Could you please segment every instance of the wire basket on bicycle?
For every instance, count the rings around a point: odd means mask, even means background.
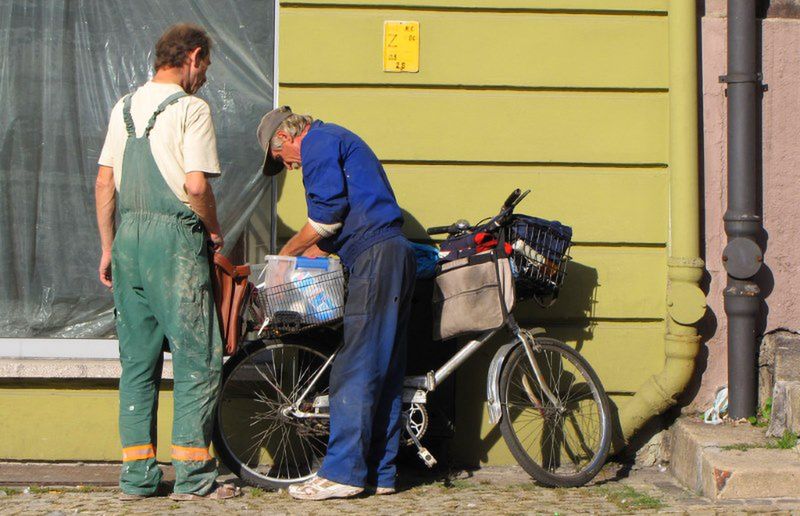
[[[534,297],[557,297],[564,280],[566,267],[569,260],[569,251],[572,235],[572,229],[556,221],[550,221],[526,215],[513,215],[503,229],[506,240],[513,250],[511,257],[514,272],[517,297],[523,299]]]
[[[448,261],[471,255],[480,250],[481,246],[477,237],[487,233],[506,243],[514,277],[516,296],[518,300],[534,298],[544,306],[541,300],[549,297],[553,302],[557,297],[565,278],[573,229],[556,221],[550,221],[526,215],[517,215],[513,213],[514,208],[530,191],[514,190],[501,209],[500,213],[487,222],[472,226],[465,220],[460,220],[448,226],[439,226],[426,229],[429,235],[448,233],[449,238],[441,244],[440,260]]]
[[[267,256],[265,266],[262,275],[263,281],[256,286],[250,306],[250,316],[259,332],[267,331],[276,336],[289,334],[324,325],[333,324],[343,319],[345,291],[345,280],[344,271],[338,259],[329,258],[299,258],[280,256]]]

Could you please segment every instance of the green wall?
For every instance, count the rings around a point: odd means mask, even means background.
[[[446,224],[463,217],[473,222],[495,213],[506,196],[516,187],[534,191],[517,210],[573,225],[575,244],[562,299],[549,311],[525,304],[516,313],[523,324],[547,326],[550,333],[576,345],[595,367],[619,407],[648,379],[663,368],[669,210],[669,82],[667,1],[415,1],[413,9],[397,7],[401,2],[354,0],[328,2],[301,0],[281,4],[278,102],[314,117],[346,126],[363,137],[383,161],[402,208],[407,212],[406,234],[424,240],[424,227]],[[469,462],[509,463],[513,460],[485,412],[485,373],[496,344],[475,355],[456,376],[455,443],[450,447],[457,458]],[[389,19],[420,22],[420,71],[416,73],[385,73],[381,66],[383,22]],[[299,171],[282,178],[278,212],[282,238],[287,238],[307,220]]]
[[[573,225],[575,244],[562,297],[551,310],[522,305],[517,316],[526,325],[546,326],[549,333],[579,348],[597,370],[619,411],[636,404],[635,414],[646,417],[647,405],[658,406],[673,393],[667,388],[652,398],[653,388],[629,402],[679,351],[664,348],[668,266],[695,267],[694,262],[668,262],[675,224],[675,198],[683,180],[669,167],[679,149],[686,161],[680,173],[691,178],[691,131],[672,131],[675,81],[670,68],[670,1],[643,0],[417,0],[405,3],[392,0],[302,0],[281,3],[279,45],[279,102],[323,120],[341,124],[360,134],[381,158],[407,217],[406,232],[410,238],[423,239],[426,226],[446,224],[463,217],[475,222],[494,213],[510,191],[518,187],[534,190],[518,210]],[[0,458],[51,460],[119,460],[115,384],[74,382],[7,383],[0,386]],[[496,342],[472,357],[456,376],[456,437],[450,448],[456,459],[471,462],[512,463],[498,430],[490,426],[485,410],[485,376]],[[382,71],[382,27],[386,19],[420,22],[420,73],[386,73]],[[299,171],[280,177],[279,238],[287,238],[307,220]],[[171,420],[170,393],[167,389],[161,399],[159,456],[166,460]],[[681,77],[682,102],[692,96],[692,76]],[[688,35],[693,17],[685,8],[678,23]],[[680,224],[694,228],[696,213],[687,215]],[[690,189],[679,199],[697,204]],[[691,128],[691,117],[684,114],[679,122]],[[693,238],[697,228],[679,232]]]

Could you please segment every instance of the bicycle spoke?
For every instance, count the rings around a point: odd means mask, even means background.
[[[525,444],[530,440],[535,442],[542,434],[538,433],[539,432],[532,431],[525,439],[521,441],[522,447],[528,450],[529,446]],[[546,421],[539,419],[542,423],[542,429],[543,431],[546,425]],[[520,431],[520,432],[526,428],[533,421],[529,421]]]
[[[305,375],[307,373],[311,366],[309,363],[305,368],[300,374],[296,382],[294,382],[295,386],[288,397],[293,400],[296,400],[298,395],[305,390],[305,384],[301,382]],[[313,378],[313,375],[310,377]]]
[[[298,378],[296,390],[291,394],[291,398],[294,400],[310,386],[312,381],[316,378],[319,373],[320,369],[326,365],[323,363],[311,374],[309,375],[308,379],[301,383],[302,376]],[[316,380],[319,381],[319,379]]]
[[[280,343],[250,352],[237,364],[224,384],[218,411],[218,422],[223,438],[223,445],[238,463],[248,468],[251,473],[270,481],[291,481],[306,477],[318,468],[327,447],[328,419],[321,417],[298,418],[287,408],[303,393],[308,391],[308,396],[300,409],[313,412],[309,408],[319,396],[328,393],[327,379],[325,375],[316,378],[321,366],[327,361],[325,355],[304,346]],[[317,384],[309,389],[315,379]]]
[[[309,457],[306,448],[306,440],[304,436],[300,435],[299,438],[299,442],[300,446],[305,462],[309,467],[309,469],[312,465],[313,460],[309,460]]]
[[[253,366],[256,370],[264,379],[276,392],[283,397],[288,404],[291,401],[283,394],[282,390],[278,386],[280,382],[276,379],[274,383],[259,369],[257,365],[253,364]]]
[[[293,461],[294,461],[295,468],[299,470],[299,463],[297,459],[297,457],[295,453],[295,446],[287,432],[287,444],[291,453]]]
[[[256,436],[259,440],[251,445],[245,452],[252,450],[245,464],[250,464],[256,452],[260,451],[260,450],[265,442],[268,442],[269,437],[273,434],[278,427],[280,427],[280,423],[277,423],[268,429],[260,433]]]
[[[548,347],[547,339],[542,339],[532,357],[538,369],[537,374],[523,348],[517,348],[515,359],[508,364],[512,369],[505,373],[501,405],[505,415],[500,425],[506,425],[524,456],[543,471],[562,479],[584,473],[588,467],[595,467],[599,453],[604,459],[608,444],[603,438],[608,430],[603,418],[602,401],[579,358],[557,347]],[[527,470],[534,476],[549,485],[567,485],[571,482],[547,481],[534,474],[536,470]]]

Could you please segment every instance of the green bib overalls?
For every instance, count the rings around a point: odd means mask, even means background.
[[[218,394],[222,361],[222,344],[211,289],[208,253],[204,228],[196,214],[175,196],[160,173],[151,151],[149,136],[159,114],[187,93],[177,92],[162,102],[150,119],[142,137],[137,137],[130,112],[131,94],[125,98],[123,112],[128,135],[124,154],[119,199],[121,222],[114,240],[112,254],[113,291],[116,310],[121,364],[119,425],[123,451],[123,465],[119,484],[125,493],[147,495],[155,493],[162,474],[156,463],[156,411],[163,360],[163,346],[166,341],[172,354],[174,386],[174,417],[172,439],[172,459],[176,475],[174,492],[204,494],[211,490],[217,476],[216,463],[209,454],[214,412]]]

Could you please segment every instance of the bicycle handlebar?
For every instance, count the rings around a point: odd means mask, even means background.
[[[509,196],[506,200],[503,205],[503,208],[509,208],[513,206],[515,202],[521,195],[521,190],[519,189],[515,189]]]
[[[428,235],[436,235],[440,234],[449,233],[452,227],[452,225],[450,226],[439,226],[427,228],[426,232],[427,232]]]
[[[519,189],[515,189],[508,197],[503,204],[499,213],[484,224],[473,226],[466,226],[466,221],[460,221],[447,226],[439,226],[427,228],[426,233],[430,235],[446,234],[453,235],[482,228],[492,231],[500,227],[513,212],[514,208],[523,198],[527,196],[530,190],[527,190],[523,192]]]

